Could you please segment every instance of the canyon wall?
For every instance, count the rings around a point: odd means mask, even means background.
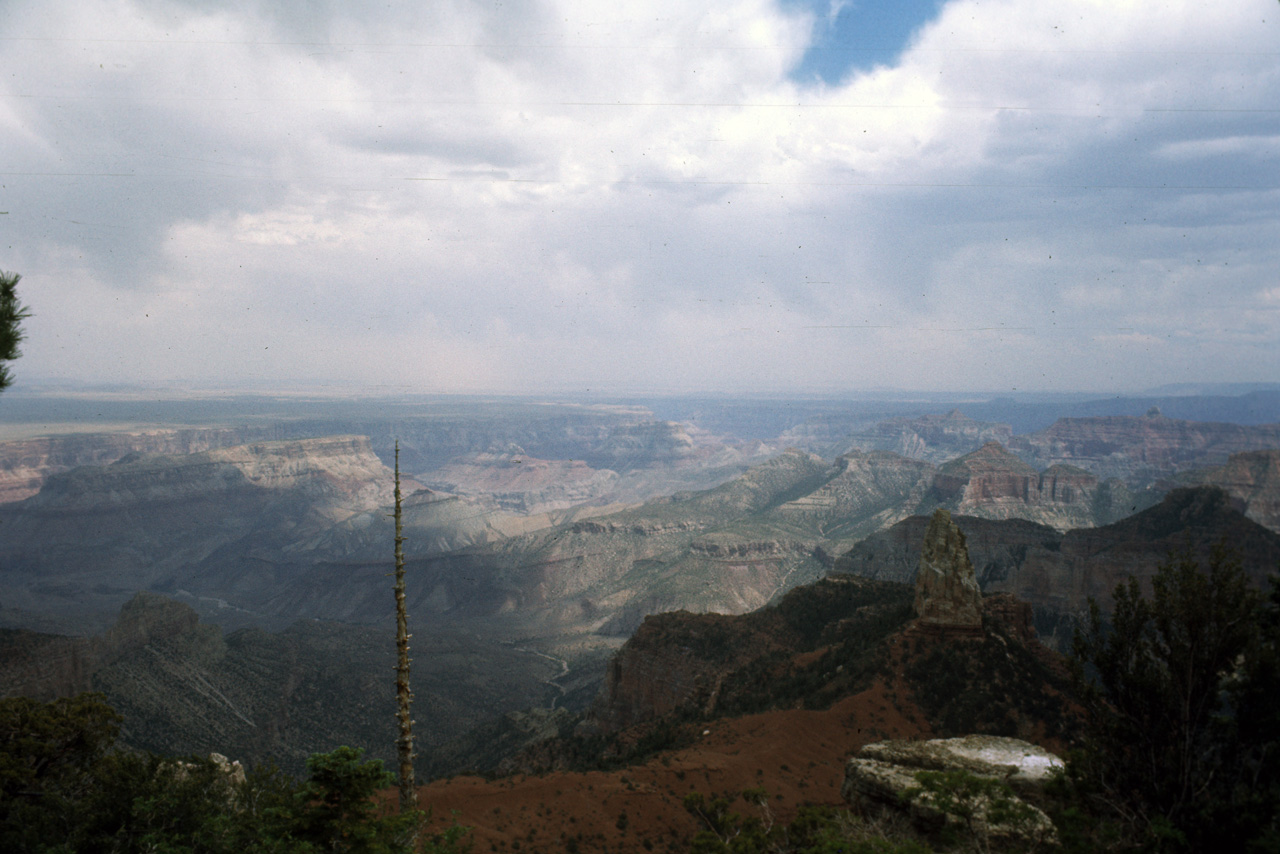
[[[1037,626],[1046,642],[1064,651],[1069,643],[1072,620],[1085,612],[1089,597],[1110,611],[1114,587],[1122,580],[1133,576],[1149,589],[1150,579],[1169,556],[1190,548],[1197,559],[1207,562],[1214,546],[1225,542],[1239,559],[1254,584],[1262,589],[1280,562],[1280,536],[1250,520],[1224,491],[1214,488],[1183,488],[1170,491],[1159,504],[1111,525],[1063,532],[1022,519],[994,520],[956,516],[984,593],[1009,592],[1035,607]],[[915,515],[864,540],[836,561],[836,570],[876,579],[912,582],[920,559],[920,544],[929,519]]]

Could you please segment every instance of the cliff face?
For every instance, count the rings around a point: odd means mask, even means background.
[[[1230,455],[1247,451],[1280,448],[1280,424],[1246,425],[1168,419],[1154,410],[1142,417],[1114,416],[1060,419],[1045,430],[1011,439],[1010,448],[1037,467],[1065,463],[1084,468],[1100,478],[1119,478],[1135,486],[1145,486],[1158,478],[1183,470],[1224,464]]]
[[[1242,503],[1246,517],[1280,534],[1280,450],[1274,449],[1233,454],[1224,466],[1207,470],[1187,472],[1184,476],[1159,484],[1165,489],[1178,485],[1205,484],[1219,487],[1234,499]]]
[[[1280,536],[1245,518],[1221,489],[1174,489],[1160,504],[1111,525],[1063,532],[1022,520],[989,520],[959,516],[954,519],[963,534],[983,592],[1010,592],[1035,607],[1037,625],[1045,642],[1063,651],[1070,642],[1070,618],[1083,614],[1090,596],[1106,610],[1111,609],[1113,588],[1131,575],[1146,585],[1169,554],[1190,546],[1198,558],[1206,561],[1213,546],[1224,541],[1237,551],[1252,582],[1261,588],[1280,561]],[[909,582],[913,580],[928,519],[917,515],[866,539],[836,561],[836,570],[873,578]]]
[[[868,450],[882,450],[939,464],[992,442],[1008,444],[1013,434],[1010,425],[973,420],[956,409],[944,415],[927,415],[913,418],[899,417],[880,422],[872,428],[855,432],[850,438],[853,447]]]
[[[994,442],[942,466],[934,478],[931,488],[918,512],[924,512],[939,505],[959,514],[994,519],[1022,518],[1046,524],[1061,530],[1107,523],[1115,520],[1116,493],[1128,494],[1121,483],[1115,482],[1102,485],[1094,475],[1073,466],[1057,464],[1040,473],[1000,445]]]
[[[283,549],[318,536],[337,522],[390,503],[392,477],[360,436],[261,443],[182,456],[126,457],[109,466],[84,467],[50,477],[38,495],[17,504],[0,506],[0,523],[7,535],[0,543],[0,585],[7,607],[68,616],[111,613],[138,589],[206,590],[218,583],[218,571],[239,561],[246,567],[258,560],[258,577],[271,578],[260,561],[266,555],[278,560]]]
[[[281,438],[281,429],[277,426],[193,429],[168,429],[111,433],[87,433],[0,442],[0,503],[20,501],[36,494],[50,476],[83,466],[105,466],[131,454],[186,455],[256,441],[274,440]]]
[[[925,532],[916,578],[914,608],[920,624],[946,629],[982,629],[982,598],[962,533],[945,509],[935,511]]]

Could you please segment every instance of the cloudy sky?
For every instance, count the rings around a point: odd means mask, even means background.
[[[1177,381],[1254,381],[1280,378],[1280,4],[1273,0],[1058,0],[648,0],[644,2],[461,0],[398,4],[304,0],[4,0],[0,23],[0,268],[23,274],[19,292],[34,312],[16,381],[517,392],[833,392],[871,388],[1124,391]]]

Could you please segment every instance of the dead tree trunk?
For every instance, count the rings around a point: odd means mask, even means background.
[[[405,577],[403,547],[401,495],[398,458],[399,450],[397,441],[395,447],[395,483],[394,496],[395,550],[395,592],[397,632],[397,645],[396,688],[398,707],[397,713],[399,734],[397,740],[399,767],[399,803],[402,811],[417,810],[417,796],[414,777],[413,760],[413,744],[411,710],[412,696],[409,679],[410,672],[409,641],[405,600]]]

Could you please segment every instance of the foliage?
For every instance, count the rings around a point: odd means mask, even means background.
[[[789,639],[785,649],[763,655],[730,672],[722,683],[715,710],[717,715],[736,715],[802,703],[805,708],[821,709],[868,686],[883,659],[882,641],[910,620],[912,612],[911,589],[905,585],[861,579],[844,581],[829,580],[793,590],[772,609],[782,627],[779,634]],[[823,651],[818,659],[800,667],[794,661],[795,654],[819,650]]]
[[[0,363],[17,359],[20,355],[19,345],[23,339],[20,322],[30,316],[30,312],[20,302],[17,296],[16,287],[21,277],[19,274],[0,271]],[[0,364],[0,391],[6,388],[12,383],[12,377],[6,365]]]
[[[708,798],[700,793],[690,793],[684,800],[684,807],[703,827],[694,838],[690,850],[694,854],[928,854],[930,849],[914,838],[887,838],[875,827],[849,812],[824,805],[808,805],[801,807],[793,821],[786,825],[777,825],[769,808],[768,793],[760,787],[743,791],[740,796],[756,814],[745,816],[731,809],[738,798],[725,795]]]
[[[1042,723],[1050,735],[1070,738],[1078,722],[1069,714],[1065,714],[1062,695],[1069,686],[1022,645],[1004,635],[999,626],[989,621],[983,638],[960,643],[916,641],[917,649],[904,670],[912,695],[937,735],[947,736],[977,733],[1020,738],[1025,722]]]
[[[730,808],[734,799],[724,796],[706,798],[701,793],[693,792],[686,796],[683,803],[686,810],[701,822],[702,829],[695,835],[691,849],[692,854],[751,854],[772,850],[779,833],[775,829],[769,812],[767,795],[757,788],[742,792],[742,799],[761,808],[760,815],[744,817]]]
[[[77,821],[78,806],[96,787],[94,771],[115,742],[121,719],[99,694],[82,694],[75,697],[59,699],[47,704],[21,697],[0,700],[0,850],[32,850],[43,840],[66,837]]]
[[[1044,820],[1035,809],[1018,798],[1006,782],[960,770],[926,771],[915,774],[918,785],[905,791],[904,798],[924,802],[950,819],[944,829],[943,838],[952,844],[968,841],[983,850],[989,850],[997,834],[1022,841],[1030,849],[1043,842],[1048,828],[1040,826]],[[963,830],[962,834],[954,833],[958,826]]]
[[[298,838],[330,851],[375,854],[403,850],[421,817],[413,811],[392,815],[378,814],[374,801],[376,791],[394,786],[396,778],[384,769],[380,760],[363,761],[363,750],[343,746],[327,754],[315,754],[307,760],[309,777],[298,792],[295,825]]]
[[[1212,552],[1205,572],[1192,554],[1171,555],[1153,578],[1151,600],[1146,599],[1133,578],[1117,587],[1111,626],[1105,626],[1096,603],[1091,603],[1088,625],[1074,640],[1075,666],[1089,713],[1087,748],[1070,762],[1070,781],[1079,803],[1113,823],[1110,834],[1156,850],[1201,850],[1207,843],[1239,851],[1277,834],[1280,732],[1274,700],[1280,687],[1276,664],[1276,592],[1268,609],[1249,586],[1239,563],[1221,546]]]
[[[378,761],[363,761],[361,751],[346,746],[308,759],[308,779],[300,782],[272,767],[257,767],[240,783],[209,758],[179,759],[114,749],[120,719],[100,695],[86,694],[45,704],[23,698],[0,700],[0,850],[18,852],[200,852],[210,854],[357,852],[388,854],[413,850],[410,841],[424,818],[418,811],[390,814],[378,807],[375,795],[395,782]],[[433,854],[455,854],[468,850],[466,829],[455,821],[450,827],[422,841],[419,850]]]
[[[72,851],[235,852],[248,835],[228,808],[235,802],[234,786],[222,769],[207,759],[192,759],[181,762],[152,754],[112,752],[95,768],[96,787],[80,802],[79,823],[64,850]]]

